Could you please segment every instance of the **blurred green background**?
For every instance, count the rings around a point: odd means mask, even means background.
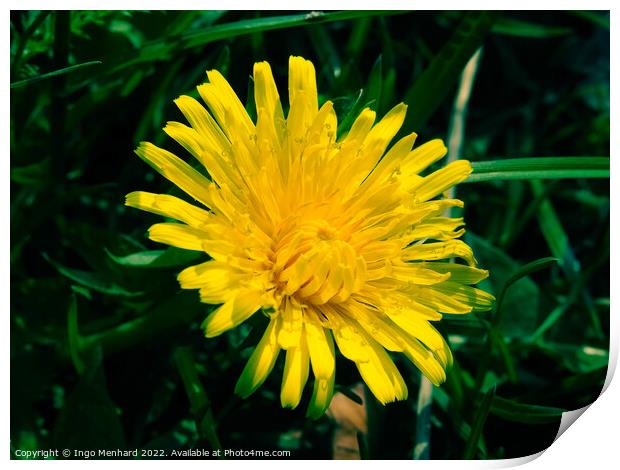
[[[183,119],[171,100],[184,93],[197,97],[195,86],[206,80],[206,69],[220,69],[253,114],[251,72],[254,61],[269,60],[282,96],[286,96],[288,56],[295,53],[315,62],[320,100],[334,100],[343,131],[366,104],[383,114],[401,100],[410,106],[404,132],[417,131],[419,142],[451,136],[459,157],[479,162],[526,157],[568,157],[609,157],[609,15],[605,12],[345,12],[315,13],[198,11],[88,12],[12,11],[11,20],[11,449],[29,450],[50,448],[103,449],[289,449],[293,458],[332,458],[336,423],[327,416],[313,422],[303,418],[309,390],[297,411],[281,410],[278,397],[283,360],[258,392],[243,402],[233,397],[234,384],[263,327],[261,316],[221,337],[205,341],[198,326],[211,307],[199,303],[196,292],[180,292],[175,274],[197,257],[174,250],[146,255],[142,251],[166,249],[146,239],[145,232],[159,218],[123,207],[124,194],[137,189],[168,193],[171,186],[132,154],[140,139],[186,154],[160,130],[166,121]],[[562,411],[583,407],[598,397],[607,371],[609,335],[609,182],[608,178],[568,178],[551,166],[541,180],[496,178],[457,187],[457,196],[465,201],[467,236],[481,265],[492,273],[482,287],[499,296],[507,286],[499,311],[445,319],[438,325],[453,347],[456,362],[444,387],[434,390],[430,413],[416,413],[419,372],[398,359],[410,391],[409,401],[382,407],[371,400],[367,403],[368,435],[360,437],[362,458],[412,458],[416,445],[430,442],[430,459],[519,457],[545,449],[555,437]],[[360,377],[352,364],[339,357],[337,386],[347,394]],[[459,90],[467,96],[468,79],[472,88],[464,108],[455,105]],[[479,48],[465,75],[460,72]],[[466,123],[464,135],[458,134],[458,122]]]

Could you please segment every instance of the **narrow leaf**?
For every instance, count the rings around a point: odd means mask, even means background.
[[[344,117],[338,127],[337,133],[339,137],[344,133],[348,132],[354,121],[366,106],[378,112],[382,88],[382,56],[379,55],[372,68],[367,82],[365,87],[359,91],[358,95],[352,102],[351,106],[343,113]]]
[[[520,403],[516,401],[502,398],[496,396],[493,399],[490,410],[492,414],[509,421],[530,424],[542,424],[558,422],[561,418],[562,414],[566,410],[559,408],[525,404]]]
[[[71,294],[68,313],[67,330],[67,335],[69,352],[71,360],[77,372],[81,375],[84,370],[84,364],[79,355],[80,339],[78,328],[77,309],[77,300],[75,294]]]
[[[571,28],[551,26],[508,18],[501,18],[492,28],[492,33],[529,38],[546,38],[570,34],[573,32]]]
[[[591,157],[540,157],[509,159],[479,162],[472,162],[473,172],[465,182],[468,183],[498,180],[539,179],[582,178],[610,178],[610,159],[606,157]]]
[[[187,49],[203,46],[212,42],[234,37],[260,32],[327,22],[349,20],[362,17],[399,14],[398,11],[351,11],[330,12],[314,11],[308,13],[247,19],[234,22],[211,26],[196,30],[190,31],[184,34],[165,38],[145,44],[136,54],[123,60],[113,67],[113,72],[126,67],[146,62],[168,59],[172,54]]]
[[[207,440],[211,445],[213,449],[221,449],[221,445],[216,432],[216,425],[209,399],[197,373],[195,364],[189,349],[185,347],[179,347],[174,354],[174,360],[180,375],[190,402],[192,413],[194,414],[198,430],[202,438]]]
[[[197,301],[195,292],[181,292],[156,305],[153,309],[139,317],[97,333],[82,337],[81,346],[81,351],[87,351],[100,346],[106,354],[113,354],[134,347],[138,347],[144,344],[151,344],[163,336],[169,337],[176,332],[191,328],[192,322],[202,316],[206,316],[210,309],[216,307],[208,307]],[[87,325],[82,331],[91,330]]]
[[[362,100],[371,108],[376,111],[379,110],[382,91],[383,74],[382,57],[380,54],[373,66]]]
[[[493,324],[498,325],[501,317],[501,306],[507,289],[519,280],[533,273],[546,268],[558,262],[557,258],[547,257],[536,260],[525,265],[518,269],[505,283],[497,298],[496,307],[496,313],[493,319]]]
[[[578,260],[576,258],[573,249],[571,248],[568,236],[552,204],[548,198],[545,198],[538,207],[538,220],[541,231],[547,243],[552,254],[559,260],[559,264],[565,272],[569,280],[573,281],[580,269]],[[541,182],[532,182],[532,189],[535,195],[539,196],[543,190]]]
[[[74,65],[40,75],[27,79],[14,82],[10,84],[10,88],[12,89],[21,87],[31,85],[40,81],[57,76],[62,75],[76,71],[76,70],[95,65],[102,64],[102,61],[91,61],[83,63]]]
[[[143,251],[124,256],[116,256],[106,249],[107,254],[117,263],[123,266],[139,268],[164,268],[181,266],[185,266],[200,259],[202,253],[171,247],[165,250],[161,250]]]
[[[363,433],[358,431],[356,435],[360,454],[360,459],[363,460],[368,460],[370,459],[369,454],[368,444],[366,435]]]
[[[485,393],[475,415],[470,435],[466,443],[464,455],[463,459],[471,459],[475,456],[475,452],[478,446],[478,442],[482,433],[484,425],[488,416],[495,394],[495,386],[494,386]]]
[[[130,292],[115,284],[103,278],[95,272],[84,271],[66,267],[55,261],[45,254],[43,254],[44,258],[52,264],[60,274],[79,284],[101,293],[114,296],[129,297],[134,297],[142,294],[139,292]]]

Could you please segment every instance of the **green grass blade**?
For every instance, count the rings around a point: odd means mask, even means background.
[[[597,26],[605,29],[610,30],[610,11],[596,11],[578,10],[573,11],[568,11],[567,13],[580,18],[593,24]]]
[[[19,74],[23,57],[23,55],[26,45],[31,37],[39,28],[52,11],[41,11],[18,39],[19,43],[15,54],[11,62],[11,76],[13,77]]]
[[[459,78],[462,70],[476,50],[480,47],[494,22],[497,14],[494,12],[478,11],[466,12],[462,20],[448,41],[441,49],[428,66],[405,95],[404,102],[411,106],[404,125],[405,129],[421,129],[428,119],[444,100]]]
[[[539,205],[538,216],[539,226],[552,254],[559,260],[559,264],[565,272],[570,281],[574,280],[580,269],[579,264],[570,245],[568,237],[560,221],[556,212],[548,199],[546,199]],[[537,194],[542,190],[540,183],[532,186],[536,188],[535,193]]]
[[[491,358],[495,347],[504,361],[509,379],[512,381],[516,381],[516,373],[510,353],[504,341],[501,331],[501,320],[504,310],[502,306],[507,291],[510,286],[534,272],[544,269],[558,261],[557,258],[548,257],[533,261],[523,266],[508,278],[502,287],[496,301],[495,308],[495,312],[490,323],[484,351],[479,361],[476,377],[476,387],[481,387],[488,372],[491,362]]]
[[[468,183],[499,180],[546,179],[577,178],[610,178],[610,159],[606,157],[581,157],[534,157],[477,162],[472,162],[473,172],[465,182]]]
[[[515,365],[515,361],[512,356],[511,352],[502,335],[495,329],[491,329],[489,332],[490,339],[493,346],[495,347],[503,361],[508,379],[511,383],[516,383],[518,379]]]
[[[48,157],[40,161],[28,165],[10,168],[10,177],[11,181],[21,185],[32,187],[40,190],[50,184],[48,177],[50,173],[52,166],[51,158]]]
[[[105,330],[82,336],[81,351],[86,352],[100,345],[106,354],[112,354],[145,344],[150,344],[159,337],[163,335],[170,335],[188,328],[196,320],[207,315],[210,308],[196,301],[195,293],[182,292],[159,303],[143,315]],[[86,325],[82,331],[97,331],[97,328]]]
[[[346,55],[350,61],[356,61],[364,49],[364,47],[368,39],[370,27],[372,22],[372,17],[368,16],[366,17],[362,17],[355,21],[346,47]]]
[[[246,34],[305,25],[354,19],[362,17],[388,15],[399,13],[394,11],[376,11],[372,12],[364,11],[350,11],[328,12],[314,11],[309,13],[256,18],[245,20],[241,20],[236,22],[213,26],[204,30],[193,32],[183,35],[187,42],[184,44],[185,48],[189,48],[203,45],[213,41]]]
[[[124,256],[116,256],[106,249],[108,256],[114,261],[122,266],[138,268],[164,268],[182,266],[186,266],[200,259],[201,255],[199,252],[194,252],[173,247],[163,250],[154,250],[137,252]]]
[[[526,38],[546,38],[567,35],[573,33],[572,29],[564,27],[551,26],[508,18],[501,18],[492,28],[493,33]]]
[[[439,409],[446,413],[450,420],[455,432],[459,438],[466,442],[471,435],[471,427],[467,420],[463,418],[460,411],[454,407],[453,398],[449,391],[442,387],[435,389],[433,393],[433,399],[438,409]],[[483,459],[487,454],[487,448],[482,435],[478,442],[478,450],[479,454]]]
[[[380,54],[372,68],[365,92],[365,95],[363,99],[370,108],[378,112],[381,100],[383,81],[383,60]]]
[[[106,295],[124,297],[134,297],[142,295],[142,292],[131,292],[104,278],[97,273],[69,268],[55,261],[45,254],[42,254],[44,258],[53,265],[60,274],[77,283],[88,288]]]
[[[496,312],[492,322],[495,326],[500,322],[502,309],[501,308],[507,289],[517,281],[533,273],[546,268],[558,262],[558,258],[546,257],[547,258],[542,258],[529,263],[523,266],[508,279],[504,285],[497,298],[496,307]]]
[[[162,111],[165,101],[163,98],[169,88],[170,84],[178,74],[183,62],[182,60],[174,60],[167,66],[167,70],[160,75],[157,86],[154,90],[152,98],[148,103],[138,124],[134,136],[134,141],[139,142],[146,139],[149,131],[156,125],[158,126],[162,119]]]
[[[405,12],[393,11],[346,11],[328,12],[314,11],[308,13],[247,19],[234,22],[211,26],[197,30],[151,42],[146,44],[136,53],[115,65],[112,71],[117,71],[136,64],[160,60],[168,60],[174,53],[184,50],[205,45],[220,40],[260,32],[330,22],[348,20],[370,16],[392,15]]]
[[[368,442],[366,435],[363,433],[358,431],[356,435],[361,460],[368,460],[370,459],[369,455]]]
[[[191,406],[191,410],[195,417],[197,428],[200,436],[208,441],[214,450],[221,449],[221,444],[216,431],[216,425],[212,410],[210,401],[207,395],[196,371],[196,367],[190,351],[187,347],[179,347],[174,354],[174,360],[185,388]]]
[[[83,361],[81,360],[79,352],[80,346],[80,338],[78,329],[77,308],[77,300],[75,294],[71,294],[68,312],[67,331],[67,339],[70,358],[75,368],[79,375],[83,373],[85,366]]]
[[[519,237],[525,228],[527,227],[531,220],[537,213],[541,203],[556,189],[561,180],[553,180],[543,186],[543,191],[532,199],[530,199],[525,209],[519,212],[519,217],[514,219],[515,223],[505,231],[503,238],[500,240],[500,244],[503,249],[508,249]]]
[[[380,99],[382,88],[382,56],[379,55],[372,68],[367,82],[365,87],[359,91],[359,93],[351,105],[346,111],[342,120],[338,126],[337,134],[340,137],[345,133],[349,131],[351,126],[363,108],[368,107],[376,111],[378,108],[378,103]]]
[[[495,396],[492,402],[490,410],[492,414],[509,421],[530,424],[544,424],[557,422],[561,419],[562,413],[567,410],[559,408],[526,404],[521,403]]]
[[[474,458],[476,450],[478,446],[478,442],[482,434],[483,428],[489,413],[495,394],[495,386],[494,386],[485,393],[477,410],[469,437],[466,443],[463,459],[467,459],[468,460]]]
[[[574,281],[578,275],[580,270],[580,265],[569,242],[568,236],[550,200],[546,198],[541,203],[538,209],[538,218],[539,226],[550,250],[554,257],[558,258],[560,266],[564,271],[570,281]],[[539,196],[543,191],[543,186],[541,182],[533,180],[531,184],[534,195]]]
[[[91,61],[79,64],[78,64],[43,74],[27,79],[14,82],[10,84],[10,88],[13,89],[31,85],[40,81],[59,76],[66,74],[88,67],[95,65],[102,64],[102,61]]]
[[[543,334],[557,322],[560,320],[560,319],[568,309],[573,304],[574,300],[567,300],[552,310],[549,314],[528,340],[528,341],[533,343],[539,341]]]
[[[596,310],[592,303],[587,289],[575,290],[575,286],[580,286],[584,284],[584,273],[572,247],[567,234],[551,201],[547,198],[541,202],[538,211],[538,224],[552,254],[559,260],[559,264],[573,288],[565,303],[554,309],[544,322],[535,333],[534,337],[539,338],[541,334],[558,321],[571,303],[575,300],[577,295],[582,297],[591,320],[594,330],[599,337],[603,336],[602,327]],[[543,191],[543,184],[539,181],[532,181],[531,184],[534,195],[539,196]]]
[[[324,70],[323,76],[327,77],[329,84],[333,85],[334,80],[341,76],[342,68],[341,59],[338,51],[328,31],[324,26],[319,24],[310,26],[307,30],[309,36],[321,64],[322,64],[317,71]]]

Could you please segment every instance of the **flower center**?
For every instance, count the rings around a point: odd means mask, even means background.
[[[361,289],[366,279],[365,261],[346,240],[338,230],[321,218],[298,225],[282,237],[276,248],[276,259],[273,269],[274,280],[279,296],[293,296],[301,302],[320,305],[330,302],[344,302],[354,293]]]

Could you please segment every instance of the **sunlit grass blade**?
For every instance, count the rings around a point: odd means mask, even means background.
[[[591,157],[581,156],[579,157],[534,157],[486,161],[482,162],[472,162],[473,172],[465,182],[469,183],[486,181],[503,180],[582,178],[610,178],[610,159],[606,157]]]
[[[10,86],[11,89],[32,85],[32,84],[51,78],[63,75],[88,67],[95,65],[102,64],[102,62],[97,60],[98,61],[91,61],[63,68],[50,72],[46,73],[30,78],[11,83]]]

